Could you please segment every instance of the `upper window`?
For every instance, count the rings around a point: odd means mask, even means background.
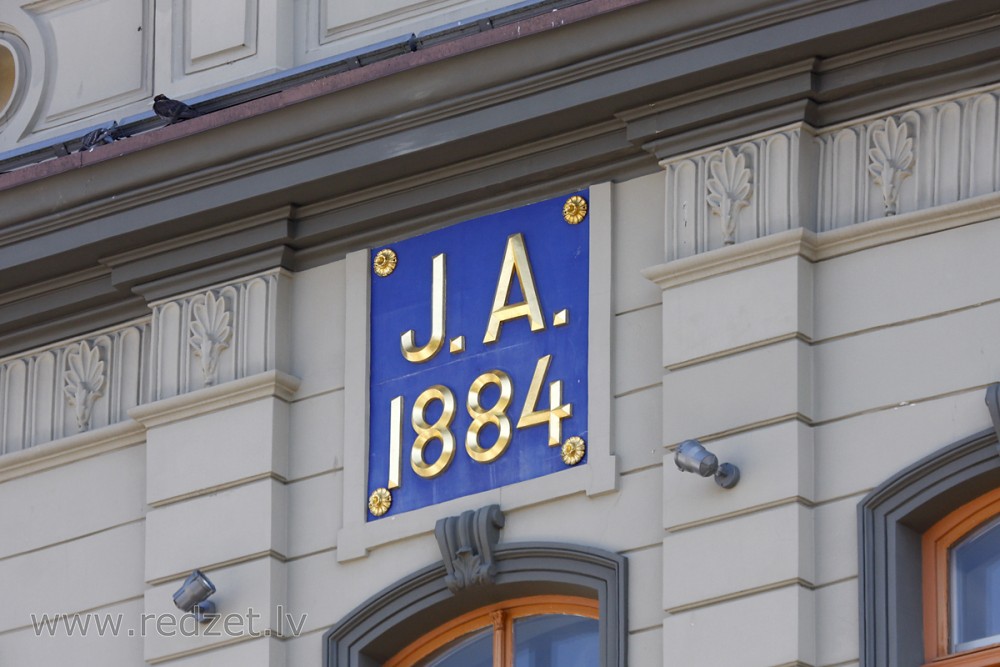
[[[927,530],[922,540],[924,584],[924,633],[925,655],[928,662],[960,664],[964,667],[1000,664],[1000,489],[995,489],[954,510]]]
[[[862,613],[860,632],[861,667],[979,667],[1000,664],[999,587],[996,582],[1000,549],[1000,457],[998,453],[998,429],[990,428],[939,450],[900,471],[868,494],[860,504],[860,598]],[[1000,404],[996,423],[1000,426]]]
[[[600,667],[598,605],[596,600],[564,596],[534,596],[480,608],[450,621],[409,645],[385,663],[387,667]]]

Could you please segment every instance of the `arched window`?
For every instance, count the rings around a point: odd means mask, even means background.
[[[860,641],[861,667],[982,667],[1000,664],[1000,608],[997,555],[1000,551],[1000,401],[1000,382],[988,388],[986,399],[994,427],[943,448],[905,468],[870,492],[859,504],[860,590],[861,613]]]
[[[444,559],[386,587],[353,610],[324,635],[324,667],[534,667],[625,667],[627,663],[627,559],[620,554],[578,545],[532,542],[496,545],[505,519],[496,505],[438,521],[435,532]]]
[[[597,601],[584,598],[551,595],[521,598],[483,607],[453,619],[412,643],[385,663],[388,667],[599,667],[599,626]]]
[[[959,507],[932,526],[924,535],[922,544],[923,558],[924,631],[925,657],[929,663],[975,667],[1000,664],[1000,489],[995,489]]]

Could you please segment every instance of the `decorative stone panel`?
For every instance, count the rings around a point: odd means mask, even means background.
[[[152,304],[152,315],[121,326],[0,360],[0,455],[128,420],[130,408],[213,385],[286,367],[279,348],[279,335],[285,330],[287,319],[289,273],[275,270]]]
[[[142,378],[149,333],[148,319],[142,319],[117,328],[0,361],[0,453],[9,453],[85,431],[120,422],[127,418],[127,410],[144,401]]]
[[[257,48],[257,25],[259,8],[257,0],[184,0],[184,41],[186,50],[184,62],[185,74],[203,70],[255,55]]]
[[[801,123],[661,161],[666,173],[666,259],[670,261],[798,227],[821,232],[884,217],[926,209],[1000,190],[1000,87],[995,86],[819,130]]]
[[[149,400],[154,401],[186,393],[193,390],[278,368],[278,337],[287,320],[279,310],[289,302],[281,297],[290,279],[290,275],[278,269],[247,278],[152,304],[151,344],[152,348]]]
[[[46,129],[116,108],[151,96],[152,76],[153,0],[40,0],[32,3],[20,3],[42,28],[46,58],[50,65],[51,80],[47,79],[46,107],[34,130]]]
[[[803,205],[809,210],[812,201],[802,193],[803,185],[808,184],[813,156],[812,130],[803,124],[750,138],[743,142],[701,151],[662,162],[666,172],[666,191],[667,251],[668,259],[677,259],[738,242],[801,226]]]
[[[818,230],[823,231],[881,217],[887,214],[910,212],[1000,190],[1000,117],[998,113],[1000,89],[993,89],[900,110],[891,114],[830,128],[817,136],[820,159]],[[885,141],[896,132],[906,133],[893,148],[903,152],[897,156],[909,165],[902,170],[910,173],[898,178],[898,191],[894,212],[887,209],[882,184],[873,176],[873,168],[880,169],[872,154],[884,151]],[[905,148],[906,139],[911,142],[908,157]]]
[[[368,2],[346,2],[342,0],[308,0],[306,25],[318,27],[309,31],[307,50],[327,48],[333,53],[339,53],[395,39],[412,33],[419,34],[423,31],[453,24],[457,27],[462,25],[462,20],[503,9],[515,4],[507,0],[425,0],[421,2],[410,0],[376,0]]]

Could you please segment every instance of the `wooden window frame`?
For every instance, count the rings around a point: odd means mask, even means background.
[[[456,639],[492,625],[493,631],[493,667],[512,667],[514,650],[513,637],[514,621],[521,618],[545,615],[570,615],[596,619],[600,618],[598,600],[562,595],[541,595],[509,600],[479,608],[452,619],[433,631],[416,640],[384,663],[384,667],[407,667],[423,660]]]
[[[924,643],[926,666],[945,667],[987,667],[1000,664],[1000,643],[954,653],[950,652],[950,594],[949,551],[956,543],[983,524],[1000,515],[1000,487],[963,505],[945,516],[924,533],[922,540],[922,551],[924,630]]]

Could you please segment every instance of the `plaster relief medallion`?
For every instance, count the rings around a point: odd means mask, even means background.
[[[887,117],[872,133],[872,148],[868,150],[869,162],[868,170],[877,185],[881,188],[886,215],[896,215],[897,209],[899,187],[903,180],[911,174],[910,168],[914,162],[913,139],[908,137],[908,127],[905,122],[897,124],[893,117]]]
[[[192,307],[192,320],[190,326],[190,343],[195,355],[200,358],[203,377],[206,386],[214,385],[217,381],[217,367],[220,353],[228,347],[232,332],[229,325],[230,315],[226,308],[225,300],[221,297],[216,297],[211,291],[196,298]]]
[[[377,517],[385,514],[391,508],[392,500],[391,492],[385,488],[377,488],[371,495],[368,502],[369,511],[372,515]]]
[[[67,366],[64,377],[65,381],[64,392],[70,406],[74,408],[77,425],[80,432],[89,431],[93,405],[102,394],[105,379],[104,372],[104,363],[100,358],[99,347],[91,347],[83,340],[66,358]]]
[[[563,461],[566,465],[575,465],[582,460],[586,452],[586,445],[584,440],[577,436],[572,436],[563,443],[560,454]]]
[[[706,183],[708,191],[707,201],[713,213],[719,216],[723,225],[723,241],[727,246],[735,243],[736,222],[739,211],[748,205],[751,194],[751,170],[747,167],[745,155],[735,153],[727,147],[709,163],[710,176]]]
[[[373,269],[376,275],[383,277],[390,275],[395,269],[398,261],[396,253],[392,249],[386,248],[378,252],[375,257],[373,263]]]
[[[565,203],[563,209],[563,216],[565,221],[569,224],[579,224],[586,216],[588,208],[587,200],[580,196],[576,195],[569,198]]]

